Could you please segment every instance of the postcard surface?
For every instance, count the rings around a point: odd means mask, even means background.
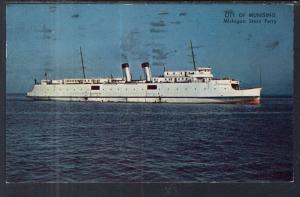
[[[7,100],[6,106],[6,183],[51,183],[56,182],[79,183],[152,182],[193,182],[200,183],[223,182],[293,182],[293,6],[285,4],[171,4],[7,4],[6,13],[7,52],[6,79]]]

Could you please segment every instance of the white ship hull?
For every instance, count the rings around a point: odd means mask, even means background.
[[[259,104],[261,88],[257,88],[238,90],[232,88],[230,80],[212,80],[208,82],[178,83],[127,83],[119,84],[121,83],[97,84],[36,84],[31,92],[27,92],[27,96],[36,100],[76,101],[86,101],[109,102],[132,102],[155,103],[228,103],[255,104]],[[99,89],[93,90],[92,86],[100,87]],[[149,89],[149,86],[155,86],[155,89]]]
[[[127,103],[125,102],[138,103],[197,103],[210,104],[214,103],[218,104],[259,104],[260,102],[260,98],[258,97],[240,97],[236,98],[232,97],[220,98],[200,98],[202,97],[196,98],[111,98],[107,98],[99,97],[101,98],[87,97],[64,97],[66,98],[58,97],[34,97],[34,100],[47,101],[78,101],[76,102],[83,101],[108,102],[120,102]]]

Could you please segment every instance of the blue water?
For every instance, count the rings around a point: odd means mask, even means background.
[[[293,105],[292,98],[263,98],[261,105],[242,105],[170,104],[138,104],[116,103],[74,102],[31,101],[21,94],[8,94],[6,105],[6,139],[7,145],[6,154],[6,170],[7,182],[131,182],[274,182],[293,181],[293,166],[292,162],[293,142],[293,133],[292,116]]]

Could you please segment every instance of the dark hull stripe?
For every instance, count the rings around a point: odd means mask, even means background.
[[[228,97],[229,96],[223,97],[222,96],[216,97],[168,97],[164,96],[160,97],[156,96],[145,96],[147,97],[141,96],[28,96],[26,97],[33,98],[125,98],[123,99],[130,98],[162,98],[191,98],[208,99],[249,99],[260,98],[260,96],[243,96],[245,97],[238,96],[234,97],[236,96]]]

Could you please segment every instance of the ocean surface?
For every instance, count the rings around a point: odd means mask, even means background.
[[[22,94],[8,94],[6,104],[6,182],[66,182],[70,183],[81,182],[95,183],[104,182],[199,182],[203,183],[212,182],[278,182],[293,181],[293,98],[263,98],[260,105],[187,104],[145,104],[78,102],[31,101]]]

